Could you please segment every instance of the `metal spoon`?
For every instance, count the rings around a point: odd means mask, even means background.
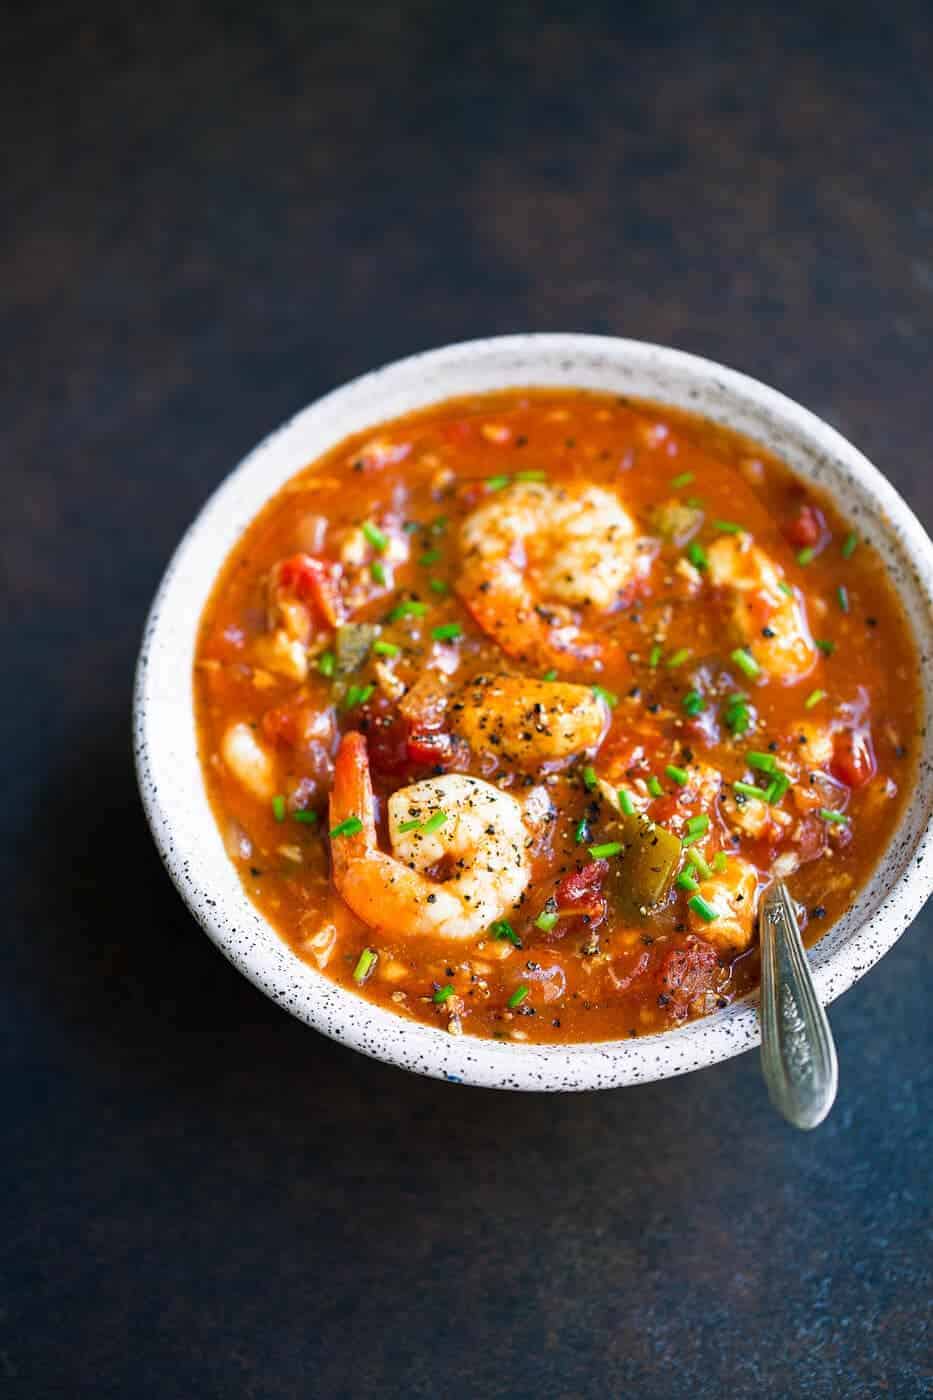
[[[835,1099],[838,1083],[838,1063],[831,1030],[813,983],[792,900],[782,880],[775,881],[764,894],[760,909],[761,992],[760,1015],[762,1032],[761,1067],[773,1105],[792,1125],[808,1131],[824,1121]]]

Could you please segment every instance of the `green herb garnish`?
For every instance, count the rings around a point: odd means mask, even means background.
[[[357,833],[363,829],[363,822],[358,816],[354,815],[349,817],[330,830],[329,835],[331,839],[353,835]]]
[[[499,920],[492,924],[491,929],[492,936],[496,940],[506,940],[519,949],[523,946],[520,938],[507,920]]]
[[[742,781],[737,781],[732,784],[735,791],[745,797],[763,801],[767,801],[767,790],[761,787]]]
[[[384,552],[388,546],[389,540],[383,531],[372,521],[365,521],[362,526],[363,533],[367,540],[374,548],[380,552]]]
[[[366,947],[361,953],[352,974],[353,980],[360,984],[366,981],[375,966],[378,959],[378,955],[375,950]]]
[[[750,678],[757,677],[760,673],[761,668],[755,659],[746,648],[738,648],[731,653],[731,660]]]
[[[604,859],[619,854],[624,848],[622,842],[609,842],[594,846],[588,848],[590,855],[595,859]]]
[[[699,894],[695,894],[689,899],[688,903],[689,907],[701,917],[705,922],[710,923],[716,920],[719,916],[716,910]]]
[[[403,600],[394,607],[388,616],[388,621],[392,623],[408,617],[422,617],[427,611],[427,604],[416,600]]]

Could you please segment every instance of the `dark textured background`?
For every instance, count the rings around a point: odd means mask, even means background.
[[[0,39],[0,109],[6,159],[0,190],[3,752],[2,821],[4,1115],[0,1393],[13,1397],[565,1397],[912,1397],[930,1394],[930,912],[832,1012],[843,1064],[840,1098],[830,1122],[810,1136],[795,1135],[769,1111],[753,1055],[683,1080],[608,1094],[548,1099],[451,1088],[366,1062],[287,1018],[233,971],[195,928],[155,858],[136,799],[127,740],[131,673],[144,612],[178,534],[223,475],[269,427],[348,376],[407,352],[468,336],[530,328],[616,332],[672,343],[743,368],[801,399],[864,447],[930,525],[933,302],[933,25],[929,3],[744,5],[508,5],[501,12],[436,3],[189,6],[5,6]]]

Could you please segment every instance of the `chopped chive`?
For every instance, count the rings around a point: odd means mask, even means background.
[[[807,546],[799,551],[796,557],[798,565],[806,566],[810,564],[816,556],[816,552],[815,548],[811,546]]]
[[[703,854],[698,850],[692,850],[690,858],[702,880],[711,879],[712,871]]]
[[[303,809],[293,812],[293,819],[299,823],[308,825],[315,824],[318,820],[318,813],[311,809]]]
[[[385,552],[389,542],[388,538],[382,530],[372,521],[365,521],[362,526],[362,530],[368,542],[376,549],[380,552]]]
[[[675,882],[678,887],[687,891],[696,892],[699,888],[698,882],[690,875],[686,871],[682,871],[677,877]]]
[[[804,708],[808,710],[813,708],[826,697],[826,691],[821,689],[816,689],[808,696],[804,703]]]
[[[443,811],[437,811],[425,821],[421,829],[423,833],[428,834],[432,833],[444,825],[447,821],[447,813]]]
[[[833,654],[835,650],[835,643],[830,640],[815,640],[815,646],[828,657]]]
[[[519,482],[540,482],[548,480],[548,472],[538,469],[520,471],[515,473],[514,479]]]
[[[766,799],[769,805],[774,805],[780,802],[790,787],[790,780],[788,776],[782,772],[778,772],[770,783],[766,793]]]
[[[672,478],[670,484],[673,489],[678,490],[688,485],[692,484],[695,479],[695,474],[689,471],[685,471]]]
[[[618,696],[612,692],[599,685],[593,685],[591,688],[593,695],[597,698],[604,700],[607,705],[610,709],[614,708],[618,703]]]
[[[499,920],[492,924],[491,929],[492,936],[496,940],[506,940],[519,949],[523,946],[520,938],[507,920]]]
[[[719,916],[716,910],[699,894],[695,894],[689,899],[688,903],[689,907],[701,917],[705,922],[710,923],[716,920]]]
[[[737,523],[723,520],[716,520],[713,523],[715,529],[722,533],[734,535],[745,533],[745,527]]]
[[[597,779],[594,767],[587,765],[583,770],[582,775],[584,783],[588,790],[595,787],[597,783]]]
[[[552,668],[545,672],[542,679],[547,682],[551,682],[557,679],[558,671]]]
[[[405,834],[421,827],[421,818],[415,818],[398,824],[397,830],[399,834]]]
[[[710,823],[709,816],[705,814],[702,814],[689,818],[686,823],[686,829],[691,835],[698,834],[705,834],[709,827]]]
[[[659,664],[663,654],[663,649],[659,644],[655,644],[652,648],[649,657],[649,667],[656,668]]]
[[[706,703],[702,695],[697,690],[692,690],[683,697],[681,704],[683,708],[688,715],[695,716],[702,712],[706,707]]]
[[[432,1000],[436,1004],[442,1004],[455,994],[455,990],[452,985],[448,984],[439,988],[434,992]]]
[[[841,554],[844,559],[849,559],[855,551],[858,543],[858,539],[855,532],[850,532],[844,541],[841,548]]]
[[[331,839],[340,837],[354,835],[363,829],[363,821],[358,816],[354,815],[349,817],[330,830],[329,835]]]
[[[776,761],[774,755],[768,752],[752,751],[748,751],[745,755],[745,759],[749,766],[760,771],[767,773],[774,773],[776,766]]]
[[[446,516],[438,516],[431,525],[431,532],[435,534],[443,534],[447,527],[448,519]]]
[[[462,626],[456,622],[443,624],[433,628],[431,634],[434,639],[440,641],[447,641],[456,640],[462,637],[463,633]]]
[[[389,657],[394,657],[399,653],[400,648],[397,644],[377,639],[373,644],[372,650],[377,654]]]
[[[744,694],[738,693],[730,696],[725,714],[725,723],[735,737],[739,737],[745,734],[751,727],[752,722],[751,715],[746,702],[747,698]]]
[[[824,820],[836,824],[847,824],[850,818],[844,813],[830,809],[824,808],[819,808],[818,815]]]
[[[366,947],[361,953],[352,974],[353,980],[360,984],[366,981],[373,969],[378,959],[378,955],[375,950]]]
[[[370,573],[375,582],[381,586],[387,585],[387,576],[384,566],[381,561],[377,560],[370,565]]]
[[[418,564],[427,567],[432,565],[440,560],[442,556],[440,550],[436,549],[429,549],[422,554],[418,559]]]
[[[703,838],[704,833],[700,832],[685,835],[681,843],[683,849],[687,849]]]
[[[390,623],[395,622],[410,616],[415,617],[422,617],[427,611],[427,604],[414,600],[404,600],[393,608],[387,617]]]
[[[558,921],[559,915],[556,911],[543,910],[535,920],[535,927],[543,931],[548,931],[552,929]]]
[[[784,581],[780,581],[778,584],[779,589],[786,595],[792,597],[794,596],[794,591],[793,587]]]
[[[711,864],[714,873],[723,873],[727,869],[728,859],[726,852],[719,850],[715,855]]]
[[[767,801],[767,791],[762,787],[747,783],[743,781],[737,781],[733,783],[733,787],[736,792],[746,797],[763,801]]]
[[[849,611],[849,597],[847,588],[843,585],[839,585],[836,591],[836,595],[841,611],[847,614]]]
[[[650,794],[654,799],[663,796],[663,788],[657,776],[651,775],[647,781],[647,787]]]
[[[366,703],[373,695],[375,687],[372,683],[362,686],[350,685],[347,690],[342,702],[342,707],[348,710]]]
[[[335,654],[331,651],[325,651],[318,659],[317,666],[320,673],[326,677],[334,677],[336,666],[336,659]]]
[[[686,648],[680,648],[673,653],[667,660],[666,664],[668,668],[674,669],[682,665],[690,656],[690,649]]]
[[[686,770],[674,765],[667,765],[664,771],[666,776],[679,786],[685,786],[689,780],[689,776]]]
[[[635,814],[636,808],[631,795],[626,788],[620,788],[617,795],[620,807],[623,814],[630,816]]]
[[[437,578],[432,578],[429,582],[429,587],[434,594],[443,595],[448,594],[449,588],[448,583],[444,580]]]
[[[609,842],[587,848],[590,855],[595,859],[601,859],[610,857],[619,854],[623,849],[623,843],[619,842]]]
[[[502,490],[509,485],[511,479],[509,475],[505,474],[499,474],[486,479],[485,484],[488,491],[495,492]]]
[[[529,990],[528,986],[524,984],[520,984],[508,999],[507,1005],[510,1009],[514,1009],[523,1003],[529,994]]]
[[[731,660],[743,671],[745,675],[751,678],[757,677],[760,673],[760,667],[756,660],[746,648],[738,648],[731,653]]]
[[[589,835],[588,824],[585,818],[579,821],[575,829],[575,840],[576,844],[582,844],[588,840]]]
[[[705,571],[708,567],[708,560],[706,552],[702,545],[696,541],[692,541],[688,546],[686,553],[691,563],[700,571]]]
[[[282,822],[285,820],[286,810],[286,801],[284,796],[280,794],[273,797],[272,802],[272,811],[275,821]]]

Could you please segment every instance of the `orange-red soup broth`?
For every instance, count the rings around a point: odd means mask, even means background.
[[[892,834],[911,775],[918,730],[917,666],[907,624],[879,559],[829,502],[759,447],[706,421],[662,407],[581,391],[521,390],[445,402],[348,439],[293,478],[265,507],[224,565],[201,622],[194,684],[204,775],[217,820],[248,895],[299,955],[334,981],[398,1013],[450,1031],[524,1041],[604,1040],[652,1033],[723,1007],[753,987],[758,977],[756,914],[760,894],[772,877],[786,878],[812,941],[850,905]]]

